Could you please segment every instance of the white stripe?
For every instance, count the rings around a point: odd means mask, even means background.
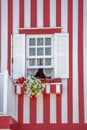
[[[19,0],[13,0],[13,34],[18,34],[19,30]]]
[[[62,28],[62,32],[67,32],[68,24],[67,25],[68,15],[68,0],[61,0],[61,25],[63,29]]]
[[[56,94],[50,94],[50,123],[56,123]]]
[[[28,123],[26,124],[30,123],[30,100],[29,96],[25,95],[24,94],[23,101],[24,99],[23,103],[24,101],[23,108],[23,123]]]
[[[67,80],[62,80],[63,87],[63,91],[61,95],[62,100],[61,107],[62,107],[61,110],[62,117],[61,120],[62,118],[61,122],[64,123],[68,123],[68,112],[67,105],[68,107],[67,102]]]
[[[43,0],[37,0],[37,27],[43,27]]]
[[[18,121],[18,95],[15,94],[14,97],[14,119]]]
[[[43,123],[43,94],[42,94],[36,98],[36,119],[37,117],[36,122],[39,123]]]
[[[84,8],[83,12],[84,10],[83,15],[83,19],[84,17],[83,21],[84,19],[83,23],[84,21],[83,26],[84,24],[83,29],[83,42],[84,40],[83,44],[84,42],[83,46],[84,44],[83,49],[84,55],[83,53],[84,57],[84,111],[85,123],[87,123],[87,0],[84,0],[84,5],[83,10]]]
[[[56,27],[56,0],[50,0],[50,27]]]
[[[78,0],[73,0],[73,123],[78,123],[79,121],[79,112],[78,109],[79,111],[78,106]]]
[[[24,0],[24,26],[25,28],[29,28],[30,26],[30,0]]]
[[[4,72],[2,71],[7,70],[7,58],[8,56],[7,57],[8,51],[8,32],[7,34],[8,30],[8,5],[7,1],[9,0],[1,0],[1,72]]]

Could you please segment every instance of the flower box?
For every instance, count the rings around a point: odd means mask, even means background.
[[[26,90],[25,87],[24,87],[20,85],[15,85],[15,94],[19,95],[23,95],[24,94]]]
[[[44,86],[46,86],[45,89],[45,93],[48,94],[54,93],[55,94],[61,94],[62,92],[62,83],[48,83]]]

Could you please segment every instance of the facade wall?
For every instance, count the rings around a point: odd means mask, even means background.
[[[62,79],[63,87],[63,92],[61,96],[53,95],[47,95],[49,96],[43,98],[42,96],[41,101],[42,99],[43,103],[41,110],[44,116],[44,120],[42,122],[46,124],[47,123],[49,123],[50,119],[51,112],[50,107],[50,102],[54,102],[54,109],[56,110],[54,114],[53,118],[56,118],[54,123],[60,123],[64,124],[71,123],[87,123],[87,93],[86,95],[87,89],[87,81],[86,83],[87,75],[87,59],[86,61],[87,53],[87,35],[86,37],[87,31],[87,0],[0,0],[0,69],[2,73],[4,70],[8,69],[9,73],[11,73],[11,34],[19,34],[19,29],[22,28],[41,28],[50,27],[54,28],[58,27],[62,27],[61,32],[65,32],[64,33],[68,32],[69,34],[69,79]],[[24,118],[23,117],[23,104],[26,97],[22,97],[18,96],[19,97],[16,97],[18,102],[20,102],[18,106],[19,106],[18,110],[19,110],[18,120],[22,123]],[[32,112],[32,117],[34,116],[34,118],[30,120],[32,120],[36,122],[38,122],[34,120],[38,120],[41,122],[42,118],[43,117],[39,117],[40,119],[36,119],[36,114],[34,115],[33,114],[37,112],[36,111]],[[29,107],[33,107],[38,106],[36,100],[34,100],[34,105],[31,101],[32,106],[29,106],[28,112],[33,109]],[[28,121],[29,123],[29,119],[25,119]],[[50,101],[51,99],[52,97],[52,101]],[[31,99],[26,99],[29,100]]]

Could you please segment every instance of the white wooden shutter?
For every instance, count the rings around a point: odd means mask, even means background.
[[[54,59],[54,65],[55,63],[54,68],[54,75],[55,77],[64,78],[69,78],[69,34],[67,33],[57,33],[55,34],[54,35],[55,45],[54,49],[55,49],[54,53],[55,52],[54,56],[55,54]]]
[[[22,76],[25,76],[25,35],[23,34],[19,34],[17,35],[13,35],[12,40],[12,44],[13,48],[12,55],[13,59],[12,70],[13,79],[16,79]]]

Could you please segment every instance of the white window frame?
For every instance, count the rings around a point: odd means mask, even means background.
[[[53,68],[54,64],[53,66],[53,35],[26,35],[26,72],[28,68],[29,69],[33,69],[44,68]],[[51,38],[51,47],[50,45],[51,49],[51,56],[48,55],[47,57],[46,55],[40,56],[35,55],[37,56],[29,56],[29,46],[28,48],[29,44],[29,38],[35,38],[35,39],[39,38],[43,38],[43,39],[47,38]],[[45,65],[45,62],[44,65],[40,66],[36,65],[35,66],[31,66],[27,65],[29,61],[27,60],[32,59],[33,59],[33,58],[37,60],[39,58],[43,59],[50,58],[51,58],[51,65]],[[44,46],[40,46],[41,48],[45,48],[45,46],[44,44]],[[36,48],[39,48],[39,46],[36,46]],[[50,47],[48,46],[46,46],[46,47]],[[30,48],[32,48],[31,46]],[[27,61],[28,61],[28,62],[27,63]]]

